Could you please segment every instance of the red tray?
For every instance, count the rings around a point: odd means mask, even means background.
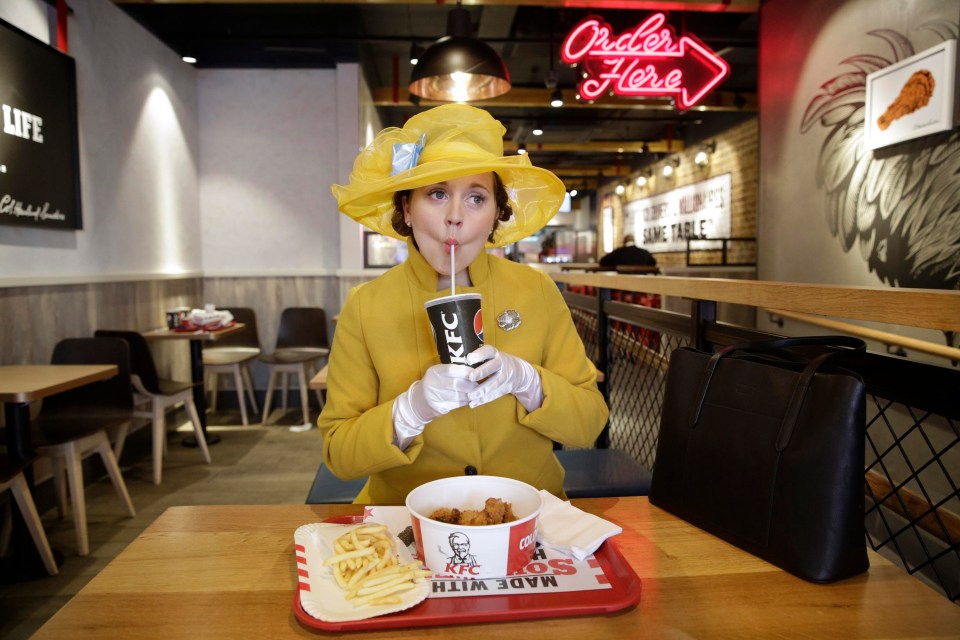
[[[428,598],[412,608],[398,613],[360,620],[340,622],[326,622],[315,618],[302,609],[298,590],[294,591],[293,610],[298,620],[305,626],[325,631],[355,631],[465,624],[485,622],[579,616],[615,612],[634,606],[640,602],[641,582],[612,540],[608,538],[594,554],[613,589],[545,594],[461,597],[445,598]],[[330,518],[323,521],[342,524],[360,523],[363,516],[343,516]]]

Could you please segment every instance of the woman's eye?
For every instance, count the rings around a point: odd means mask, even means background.
[[[446,193],[440,189],[429,192],[428,196],[433,199],[440,200],[446,198]]]
[[[474,194],[468,197],[470,203],[476,206],[480,206],[485,202],[486,198],[481,195]]]

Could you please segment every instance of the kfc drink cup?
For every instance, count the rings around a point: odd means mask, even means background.
[[[439,357],[442,364],[466,364],[466,355],[483,345],[483,326],[481,308],[481,295],[470,293],[447,296],[429,301],[424,305],[431,323]]]
[[[425,566],[435,573],[470,578],[504,577],[522,570],[531,560],[536,547],[537,524],[542,508],[542,497],[534,487],[516,480],[495,476],[456,476],[427,483],[416,488],[407,495],[406,506],[410,512],[418,554]],[[467,526],[444,523],[428,518],[434,511],[441,508],[482,509],[488,498],[498,498],[511,504],[516,520],[506,523],[481,526]]]

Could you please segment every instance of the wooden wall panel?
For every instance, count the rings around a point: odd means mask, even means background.
[[[55,344],[63,338],[92,336],[96,329],[124,329],[143,331],[164,325],[166,308],[178,306],[195,306],[201,302],[201,278],[157,280],[0,288],[0,325],[3,329],[3,338],[0,342],[0,364],[49,363]],[[186,381],[190,379],[188,346],[184,344],[151,344],[160,375]]]

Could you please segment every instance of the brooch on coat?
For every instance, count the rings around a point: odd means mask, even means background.
[[[515,310],[508,310],[510,309],[504,311],[497,316],[497,323],[500,328],[506,331],[510,331],[520,326],[521,322],[520,314]]]

